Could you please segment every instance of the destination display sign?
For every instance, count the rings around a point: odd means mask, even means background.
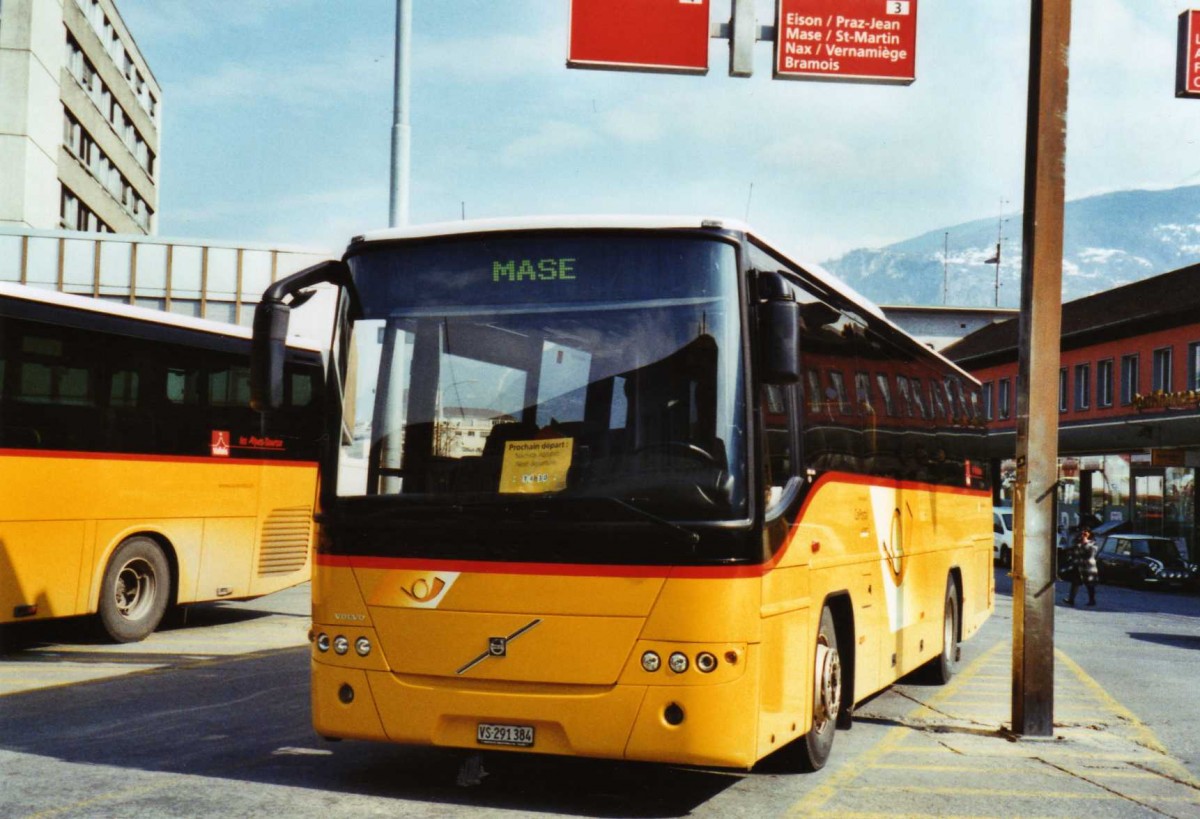
[[[915,81],[917,13],[917,0],[777,0],[774,77],[778,79],[834,80],[908,85]]]
[[[709,0],[571,0],[567,67],[636,70],[644,71],[703,74],[707,72],[710,35]]]
[[[1176,96],[1186,98],[1200,98],[1200,10],[1189,10],[1182,13],[1179,18],[1176,84]]]

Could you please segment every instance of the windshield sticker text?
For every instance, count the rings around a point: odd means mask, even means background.
[[[560,491],[566,488],[568,471],[571,465],[573,450],[573,439],[569,438],[543,440],[506,442],[502,463],[499,493],[536,494]]]

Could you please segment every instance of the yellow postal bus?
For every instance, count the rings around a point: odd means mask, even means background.
[[[316,482],[316,442],[321,430],[321,355],[318,348],[288,348],[282,406],[267,419],[249,409],[249,332],[243,328],[9,284],[0,284],[0,624],[95,613],[108,636],[116,641],[139,641],[156,628],[168,606],[222,599],[244,599],[269,593],[309,580],[311,570],[312,507]]]
[[[329,385],[342,416],[328,421],[332,447],[322,463],[319,544],[313,584],[312,704],[320,735],[470,749],[480,748],[745,768],[781,748],[804,770],[825,764],[837,726],[849,726],[854,705],[915,669],[943,682],[955,671],[960,641],[976,632],[993,609],[990,509],[976,381],[887,322],[880,311],[822,272],[793,262],[739,223],[668,218],[492,221],[393,229],[355,239],[343,259],[305,270],[269,289],[256,315],[253,389],[260,408],[283,398],[280,364],[291,297],[320,281],[342,287]]]

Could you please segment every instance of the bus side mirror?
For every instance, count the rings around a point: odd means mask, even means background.
[[[284,366],[286,354],[286,343],[291,307],[281,302],[264,300],[257,305],[254,314],[250,372],[251,406],[254,410],[261,412],[277,409],[284,403]]]
[[[357,305],[357,298],[347,266],[343,261],[326,261],[305,269],[273,283],[264,292],[254,314],[250,375],[251,407],[261,413],[282,407],[284,396],[284,368],[287,350],[287,336],[291,310],[309,300],[316,292],[304,289],[324,283],[344,288],[350,293],[352,304]]]
[[[767,384],[789,384],[798,382],[801,377],[800,352],[800,331],[802,324],[800,305],[796,300],[794,292],[779,273],[768,272],[759,274],[759,303],[761,359],[762,368],[761,381]]]

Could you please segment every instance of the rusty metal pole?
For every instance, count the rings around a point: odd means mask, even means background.
[[[1053,737],[1053,679],[1055,494],[1057,489],[1058,373],[1060,362],[1061,296],[1070,0],[1032,0],[1030,63],[1027,120],[1017,412],[1017,467],[1014,512],[1013,598],[1014,602],[1012,730],[1019,735]]]

